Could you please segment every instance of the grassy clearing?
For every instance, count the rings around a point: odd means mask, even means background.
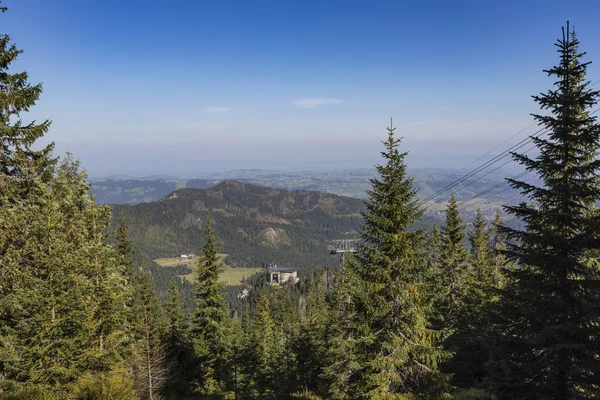
[[[248,277],[263,270],[259,268],[233,268],[223,264],[223,270],[220,276],[220,281],[224,282],[228,285],[236,285],[240,283],[244,277]],[[153,261],[164,267],[173,267],[179,265],[185,265],[192,269],[192,273],[187,275],[181,276],[189,281],[193,281],[196,275],[197,263],[198,259],[195,259],[182,262],[177,258],[161,258]],[[227,255],[221,253],[220,258],[223,261]]]
[[[155,260],[154,261],[161,266],[166,267],[172,267],[178,265],[187,265],[198,260],[195,259],[181,262],[178,258],[160,258]],[[189,266],[192,267],[192,265]]]

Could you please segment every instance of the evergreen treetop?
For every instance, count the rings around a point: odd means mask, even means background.
[[[22,52],[15,44],[11,43],[11,37],[3,33],[0,37],[0,196],[7,196],[12,199],[21,198],[30,184],[33,177],[42,176],[49,180],[52,172],[48,168],[55,162],[51,157],[53,143],[39,150],[33,150],[32,147],[36,140],[42,137],[49,128],[51,122],[47,120],[39,124],[35,122],[23,123],[20,118],[21,114],[28,111],[36,102],[42,92],[42,84],[31,85],[28,81],[28,75],[26,71],[11,73],[10,66]],[[0,11],[5,12],[7,7],[1,7]]]
[[[222,266],[217,247],[216,240],[209,215],[206,221],[204,242],[201,248],[201,254],[198,260],[196,287],[191,325],[191,333],[193,337],[195,352],[198,359],[199,374],[198,385],[200,392],[208,394],[217,392],[223,388],[226,372],[224,354],[226,350],[224,346],[226,335],[225,322],[228,316],[228,308],[224,301],[224,293],[225,283],[219,281],[219,275],[222,270]]]
[[[440,347],[445,333],[431,329],[431,322],[434,317],[432,288],[427,281],[426,261],[423,252],[425,232],[408,228],[423,215],[411,179],[407,174],[404,159],[407,153],[400,152],[399,147],[401,140],[395,137],[395,129],[390,125],[383,155],[386,164],[376,166],[379,176],[371,180],[372,189],[367,191],[368,199],[364,213],[363,244],[358,244],[356,256],[351,258],[347,268],[347,282],[353,282],[353,286],[349,288],[349,322],[347,335],[352,338],[353,359],[348,361],[349,371],[347,396],[358,398],[378,398],[382,396],[413,393],[434,398],[443,394],[446,388],[446,377],[439,372],[438,364],[447,358],[447,353]]]
[[[587,62],[583,62],[575,32],[568,25],[556,44],[560,58],[559,64],[545,72],[556,79],[555,88],[533,97],[541,108],[549,111],[549,115],[533,115],[540,124],[549,131],[546,137],[530,137],[540,152],[535,158],[522,154],[513,154],[514,158],[541,179],[541,185],[509,179],[510,184],[528,196],[530,202],[505,207],[508,212],[523,220],[526,226],[524,231],[503,227],[509,239],[506,256],[519,266],[510,272],[511,278],[503,299],[503,352],[495,367],[496,391],[503,396],[517,395],[521,398],[583,399],[600,397],[600,358],[600,276],[594,252],[600,248],[600,219],[594,206],[600,198],[600,161],[597,157],[600,145],[600,126],[588,110],[599,101],[600,92],[592,90],[586,78]],[[518,374],[518,379],[506,375],[509,373]]]
[[[469,232],[469,241],[471,245],[471,253],[474,269],[475,277],[478,282],[483,282],[486,270],[489,268],[490,256],[490,250],[489,246],[490,238],[487,228],[487,224],[482,214],[480,209],[476,212],[476,217],[473,223],[473,230]]]

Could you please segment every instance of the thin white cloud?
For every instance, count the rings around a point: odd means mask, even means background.
[[[205,110],[206,113],[221,113],[230,111],[230,107],[217,107],[211,106],[213,107],[207,107]]]
[[[334,98],[302,98],[298,99],[295,99],[292,101],[296,108],[316,108],[322,105],[331,104],[341,104],[343,100]]]

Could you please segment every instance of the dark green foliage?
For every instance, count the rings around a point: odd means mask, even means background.
[[[198,390],[204,394],[219,393],[223,388],[225,368],[224,347],[226,333],[224,327],[228,312],[227,307],[224,302],[224,291],[225,283],[219,282],[218,278],[221,271],[221,267],[216,240],[209,215],[206,221],[204,242],[200,250],[201,254],[198,260],[198,264],[191,331],[194,348],[198,361]]]
[[[427,251],[428,270],[432,275],[432,277],[436,278],[435,273],[440,270],[441,260],[442,242],[442,238],[441,233],[437,225],[434,225],[432,231],[429,233]]]
[[[278,390],[280,378],[279,374],[281,366],[280,362],[284,351],[284,342],[278,331],[272,316],[268,297],[263,294],[259,298],[250,323],[248,327],[248,332],[245,344],[245,366],[243,373],[245,377],[242,392],[252,398],[275,398]]]
[[[206,190],[196,189],[181,189],[158,202],[128,206],[115,206],[115,213],[123,213],[130,227],[130,233],[136,252],[149,258],[172,257],[194,250],[203,237],[202,228],[210,212],[214,224],[215,234],[219,238],[222,252],[229,255],[226,261],[231,267],[265,267],[274,262],[282,266],[309,270],[316,266],[337,265],[337,260],[326,251],[327,241],[349,237],[356,237],[354,233],[360,229],[362,205],[360,200],[316,192],[294,191],[267,188],[235,182],[227,181]],[[165,281],[165,290],[169,281]]]
[[[351,199],[311,192],[274,190],[228,181],[207,190],[181,190],[154,204],[120,208],[118,224],[109,207],[98,205],[78,162],[68,156],[58,165],[49,145],[38,151],[31,149],[48,128],[50,122],[24,124],[17,118],[35,104],[42,86],[28,84],[26,73],[8,74],[9,65],[20,53],[5,34],[0,40],[0,397],[14,399],[110,399],[261,398],[406,399],[584,399],[600,397],[600,213],[595,206],[600,198],[600,127],[587,111],[600,96],[589,88],[574,33],[558,42],[561,63],[547,73],[558,77],[557,88],[535,98],[551,115],[535,117],[550,131],[548,138],[531,138],[541,152],[536,159],[515,153],[514,157],[541,178],[541,186],[510,180],[513,187],[523,191],[531,201],[506,209],[525,223],[525,231],[503,227],[499,212],[490,230],[479,211],[469,234],[470,254],[465,245],[466,232],[454,196],[450,201],[441,233],[435,225],[427,245],[425,232],[416,228],[424,223],[413,182],[408,176],[394,128],[390,127],[381,164],[364,206]],[[221,266],[217,234],[233,266],[259,266],[274,261],[313,272],[283,284],[268,284],[264,273],[250,277],[237,288],[227,288],[218,280]],[[188,267],[160,269],[151,257],[174,255],[190,250],[203,238],[193,296],[189,284],[175,275]],[[338,263],[325,252],[326,241],[355,236],[364,218],[357,254],[348,257],[342,269],[314,270],[315,266]],[[134,242],[129,240],[125,217],[129,221]],[[458,389],[451,395],[450,377]]]
[[[471,252],[470,267],[464,277],[462,298],[456,319],[453,326],[454,332],[448,341],[449,348],[455,353],[445,369],[453,372],[452,384],[462,388],[467,388],[481,385],[486,375],[485,365],[488,360],[489,345],[487,341],[492,327],[488,310],[491,304],[497,300],[497,291],[499,287],[499,274],[498,267],[492,262],[493,254],[493,249],[490,245],[490,234],[486,223],[480,211],[478,211],[472,229],[468,234],[471,245]]]
[[[324,394],[325,389],[322,384],[323,377],[327,363],[327,355],[329,348],[328,325],[333,323],[332,319],[333,315],[330,309],[327,299],[327,273],[318,275],[310,282],[306,300],[302,302],[300,324],[294,346],[294,351],[296,355],[298,384],[313,393]]]
[[[165,345],[165,349],[168,371],[166,380],[163,391],[168,398],[181,398],[191,391],[189,384],[192,380],[191,373],[193,370],[192,366],[193,358],[193,350],[190,342],[189,331],[185,318],[182,300],[178,285],[176,283],[177,278],[173,278],[169,287],[164,305],[164,310],[167,320],[167,327],[166,334],[163,340]]]
[[[135,274],[135,297],[134,306],[136,319],[133,331],[135,340],[131,358],[129,361],[137,392],[144,398],[152,400],[159,399],[163,388],[168,376],[169,370],[167,364],[167,356],[163,339],[166,329],[166,322],[162,313],[157,295],[151,282],[149,272],[143,269]]]
[[[509,179],[512,186],[521,190],[529,197],[530,202],[506,208],[508,212],[524,220],[527,228],[523,231],[503,228],[509,239],[506,257],[517,263],[518,268],[509,271],[509,283],[503,295],[498,321],[498,348],[491,363],[493,390],[502,398],[537,399],[587,399],[600,397],[600,284],[597,251],[600,247],[600,219],[594,208],[600,197],[598,149],[600,145],[600,127],[588,111],[598,100],[600,93],[592,90],[585,77],[588,64],[580,62],[584,53],[578,52],[579,42],[568,27],[557,44],[560,63],[546,72],[557,79],[555,88],[534,98],[541,108],[550,111],[548,116],[535,115],[536,120],[550,132],[545,138],[531,138],[541,153],[535,158],[514,153],[516,160],[538,175],[542,182],[540,186]]]
[[[365,398],[380,398],[385,396],[413,394],[433,398],[441,397],[446,391],[446,377],[438,370],[438,364],[446,360],[448,355],[440,345],[446,334],[432,329],[431,322],[435,314],[432,301],[435,290],[428,281],[425,258],[421,250],[424,244],[424,231],[408,231],[411,225],[420,218],[421,214],[412,181],[407,175],[404,160],[405,154],[398,151],[400,140],[394,137],[394,128],[389,127],[389,136],[382,154],[386,164],[377,167],[379,178],[371,180],[372,188],[368,193],[362,237],[364,244],[359,245],[356,257],[352,257],[347,266],[342,285],[348,285],[347,297],[349,304],[346,310],[349,324],[342,330],[343,339],[341,344],[348,359],[333,361],[346,366],[347,372],[343,374],[342,386],[336,389],[338,397]]]
[[[135,389],[134,382],[126,369],[122,368],[118,368],[110,371],[93,373],[86,372],[78,379],[77,384],[73,392],[72,398],[76,400],[131,400],[140,399],[139,395]],[[42,400],[52,400],[46,397]]]
[[[117,252],[117,267],[121,274],[122,280],[122,288],[123,303],[125,308],[123,315],[123,330],[124,334],[122,338],[124,349],[126,359],[130,354],[131,348],[135,340],[135,327],[137,322],[136,307],[136,294],[137,274],[139,272],[134,265],[132,246],[128,236],[127,229],[123,216],[119,217],[119,225],[116,234],[117,242],[116,246]]]
[[[472,264],[476,281],[483,282],[485,278],[485,272],[490,262],[491,255],[489,245],[490,239],[486,223],[480,210],[477,210],[476,218],[473,224],[473,228],[471,232],[469,232],[469,240],[471,247]]]
[[[443,291],[438,305],[440,313],[444,319],[444,326],[451,329],[455,329],[459,315],[464,307],[464,303],[469,275],[469,254],[465,246],[466,228],[460,216],[457,204],[453,195],[447,205],[445,224],[442,229],[442,241],[441,250],[440,269],[437,274],[440,287]]]
[[[515,267],[506,259],[504,253],[507,247],[507,243],[506,234],[502,230],[503,221],[501,211],[497,210],[489,233],[491,253],[490,266],[491,269],[488,275],[492,287],[502,288],[506,284],[505,279],[505,275],[501,272],[505,269],[511,269]]]
[[[28,72],[9,73],[10,66],[22,52],[11,42],[11,38],[6,34],[1,34],[0,39],[0,198],[4,201],[25,197],[34,178],[39,177],[45,180],[49,179],[54,161],[51,157],[53,144],[44,147],[40,150],[33,150],[32,148],[37,139],[41,138],[50,126],[50,121],[46,120],[40,124],[34,122],[23,123],[19,116],[34,106],[42,91],[42,84],[31,85],[28,81]]]
[[[103,233],[111,217],[109,208],[94,206],[93,200],[88,197],[89,185],[84,174],[78,171],[78,163],[66,158],[48,184],[36,179],[29,187],[28,196],[12,206],[2,208],[0,220],[11,232],[19,232],[25,240],[17,247],[11,238],[1,244],[6,249],[1,260],[6,274],[2,282],[10,288],[2,299],[4,318],[1,326],[3,338],[1,351],[5,375],[4,384],[18,386],[22,384],[45,386],[64,391],[84,370],[103,370],[120,361],[119,347],[123,314],[123,282],[115,263],[116,253],[112,247],[103,242]]]
[[[133,251],[131,242],[128,235],[127,228],[123,215],[120,215],[118,224],[117,233],[117,249],[118,251],[120,264],[124,267],[125,270],[132,270],[133,266],[132,259],[133,255]]]

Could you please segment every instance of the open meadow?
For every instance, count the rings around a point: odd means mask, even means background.
[[[226,254],[220,254],[223,269],[220,275],[220,282],[226,282],[227,286],[238,285],[244,279],[262,271],[262,268],[233,268],[227,265],[223,262],[227,256]],[[177,258],[162,258],[154,260],[154,261],[161,266],[166,267],[173,267],[184,266],[188,267],[191,271],[190,273],[181,276],[190,281],[194,281],[196,273],[198,258],[185,261],[181,261]]]

